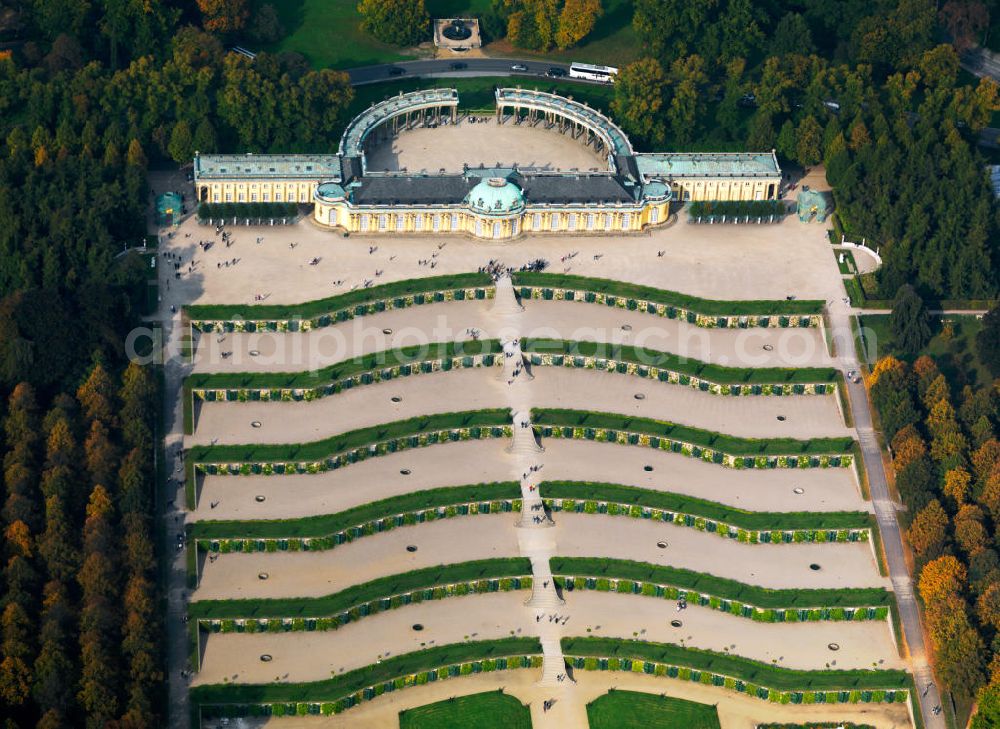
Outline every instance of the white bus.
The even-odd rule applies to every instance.
[[[570,67],[570,76],[574,78],[579,78],[606,83],[613,83],[615,77],[618,73],[618,68],[602,66],[573,62]]]

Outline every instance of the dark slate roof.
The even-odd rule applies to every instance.
[[[533,175],[524,177],[517,181],[524,188],[526,201],[530,204],[552,204],[556,205],[578,203],[633,203],[635,198],[632,188],[627,188],[620,179],[610,175]]]
[[[479,178],[468,178],[460,175],[454,176],[412,176],[394,175],[382,177],[367,175],[362,180],[360,185],[353,188],[352,202],[357,205],[383,205],[406,204],[420,205],[453,204],[461,203],[471,188],[479,182]]]
[[[473,169],[465,175],[387,175],[383,176],[367,175],[351,186],[351,202],[356,205],[450,205],[462,203],[469,192],[482,178],[475,173],[481,171]],[[639,186],[626,186],[621,179],[608,174],[594,175],[553,174],[549,175],[523,175],[514,173],[508,177],[523,190],[527,204],[542,204],[561,205],[579,203],[634,203],[640,191]]]

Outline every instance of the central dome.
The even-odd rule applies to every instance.
[[[493,214],[503,214],[522,210],[524,206],[524,197],[522,191],[517,185],[502,177],[494,177],[483,180],[473,187],[466,198],[466,202],[472,210],[480,213]]]

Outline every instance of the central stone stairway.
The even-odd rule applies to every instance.
[[[534,431],[531,423],[529,411],[514,412],[513,419],[513,436],[511,444],[507,447],[507,452],[513,455],[521,455],[526,456],[539,454],[545,449],[536,442]]]

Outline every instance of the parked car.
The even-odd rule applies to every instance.
[[[462,70],[467,68],[467,64],[463,62],[454,62],[450,64],[451,70]]]
[[[561,68],[557,67],[550,67],[546,72],[546,76],[552,78],[559,78],[564,77],[567,75],[565,70]]]
[[[521,72],[526,72],[528,69],[526,65],[522,64],[514,64],[510,67],[512,71]]]
[[[400,76],[406,73],[405,69],[397,66],[393,66],[388,69],[388,76]]]

